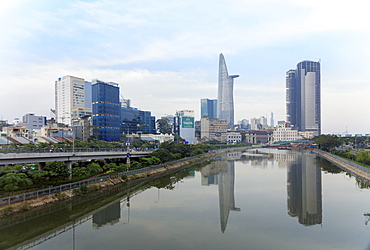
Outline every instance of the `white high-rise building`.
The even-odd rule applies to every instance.
[[[56,121],[59,123],[63,123],[68,125],[72,125],[72,120],[83,116],[92,114],[91,99],[91,83],[86,81],[82,78],[67,75],[60,78],[55,82],[55,111]]]
[[[263,116],[259,117],[261,118],[251,118],[251,128],[252,130],[265,129],[267,126],[267,118]]]

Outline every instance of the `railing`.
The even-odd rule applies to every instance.
[[[337,160],[338,161],[344,162],[345,164],[349,165],[354,168],[356,168],[360,170],[369,174],[370,174],[370,169],[363,166],[355,163],[351,161],[338,156],[321,150],[315,149],[315,151],[319,152],[324,155],[328,157],[330,157]]]
[[[48,148],[4,148],[0,149],[0,154],[19,153],[55,153],[68,152],[72,153],[83,152],[127,152],[126,148],[74,148],[76,149],[70,148],[56,148],[52,149]],[[153,151],[153,149],[146,148],[142,149],[143,148],[138,148],[136,149],[131,149],[132,152],[144,152]]]
[[[338,156],[321,150],[315,149],[314,152],[318,154],[322,157],[335,164],[342,169],[354,176],[358,178],[362,181],[368,184],[370,184],[370,169],[350,161]]]

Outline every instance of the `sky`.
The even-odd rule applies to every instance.
[[[217,99],[218,66],[219,54],[223,53],[230,74],[241,75],[234,80],[235,121],[267,116],[269,122],[272,111],[276,122],[286,120],[285,83],[285,72],[296,67],[297,63],[304,60],[321,61],[321,107],[322,133],[370,133],[370,83],[370,27],[369,3],[365,0],[340,1],[324,0],[299,1],[295,0],[154,0],[115,0],[75,1],[13,0],[0,2],[0,31],[2,35],[0,42],[0,119],[11,121],[29,112],[51,117],[50,109],[54,109],[54,83],[60,76],[69,75],[83,78],[88,81],[95,79],[119,83],[121,96],[131,100],[132,106],[149,111],[158,118],[167,115],[174,115],[177,110],[194,110],[196,120],[200,119],[200,98]]]

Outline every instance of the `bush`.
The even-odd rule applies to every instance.
[[[137,169],[142,167],[142,164],[141,163],[137,161],[133,161],[131,164],[131,168],[133,169]]]
[[[128,178],[127,175],[122,175],[121,178],[122,180],[126,180]]]
[[[29,211],[31,208],[30,203],[26,202],[21,203],[18,207],[19,211]]]
[[[104,171],[111,170],[113,170],[113,172],[116,166],[116,164],[114,163],[108,163],[106,164],[102,167]]]
[[[99,164],[95,163],[92,163],[88,165],[87,169],[90,173],[91,174],[97,174],[103,172],[103,168],[102,167],[101,168]]]
[[[9,215],[13,213],[14,211],[14,207],[9,205],[10,206],[5,207],[2,211],[1,209],[1,215]]]
[[[53,196],[53,198],[60,200],[58,201],[64,200],[68,198],[66,194],[65,193],[57,192],[59,193],[55,193]]]
[[[126,168],[124,164],[120,164],[119,166],[116,166],[115,171],[118,172],[122,172],[126,170]]]
[[[87,193],[89,189],[86,185],[82,185],[80,188],[80,191],[83,193]]]
[[[77,195],[78,196],[82,194],[81,190],[78,188],[74,189],[73,189],[72,193],[73,195]]]
[[[100,188],[96,185],[94,184],[90,186],[89,185],[89,190],[92,191],[98,190]]]

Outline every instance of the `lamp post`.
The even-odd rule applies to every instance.
[[[73,142],[72,140],[73,150],[73,155],[75,151],[75,134],[73,130],[73,126],[72,129],[72,138]]]
[[[64,151],[64,126],[63,128],[64,124],[64,121],[65,117],[60,117],[62,121],[62,125],[63,123],[62,128],[62,151]]]
[[[130,140],[129,135],[130,134],[129,125],[126,123],[122,123],[122,125],[126,125],[127,127],[127,141],[129,142],[126,143],[127,147],[127,152],[130,144]]]

